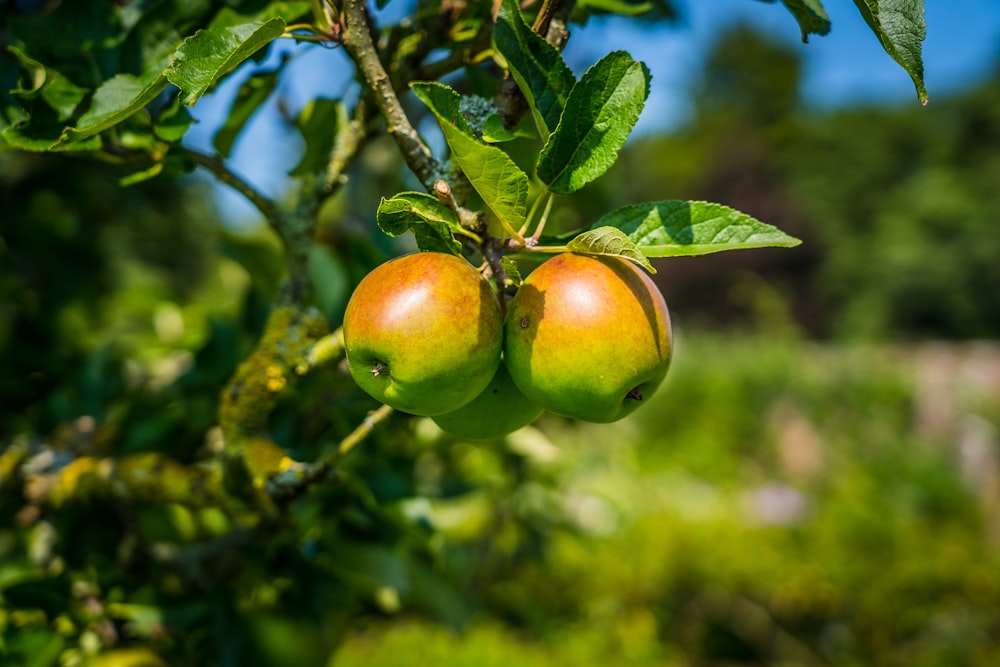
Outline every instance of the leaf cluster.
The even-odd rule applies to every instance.
[[[6,184],[24,185],[22,163],[41,153],[67,153],[122,165],[125,171],[56,172],[44,183],[6,189],[0,253],[17,261],[0,279],[18,298],[1,306],[5,403],[0,459],[0,660],[8,664],[313,664],[330,653],[357,619],[417,610],[456,628],[485,606],[508,618],[529,619],[535,590],[554,590],[540,557],[554,542],[590,531],[556,489],[565,479],[552,445],[540,431],[528,431],[495,448],[472,446],[371,405],[338,370],[336,324],[345,293],[385,253],[335,224],[318,235],[316,223],[356,171],[358,158],[383,130],[428,193],[407,190],[383,199],[374,218],[388,237],[412,231],[419,248],[483,257],[495,274],[518,280],[518,259],[568,251],[624,257],[653,270],[648,258],[797,244],[788,234],[719,203],[670,199],[627,205],[593,217],[565,234],[544,234],[554,198],[581,194],[615,164],[650,94],[651,69],[624,52],[609,53],[576,78],[559,53],[558,24],[600,13],[673,15],[674,3],[589,0],[571,6],[549,0],[525,14],[513,0],[502,1],[495,21],[492,3],[428,2],[396,25],[381,28],[363,0],[297,2],[212,0],[113,3],[85,0],[4,4],[0,61],[0,171]],[[263,56],[278,38],[342,46],[355,70],[360,94],[313,100],[288,118],[306,143],[293,173],[302,187],[287,201],[269,199],[232,171],[226,160],[256,110],[278,92],[285,62],[254,70],[244,81],[208,156],[184,146],[192,104]],[[271,226],[261,238],[216,240],[178,200],[170,177],[197,164],[250,200]],[[912,64],[920,51],[897,40],[899,22],[921,16],[922,4],[867,3],[865,17],[899,58]],[[403,104],[411,91],[440,125],[448,154],[434,157]],[[505,78],[526,102],[527,118],[461,91],[498,96]],[[810,32],[822,32],[822,7],[815,1],[786,4]],[[107,191],[112,179],[144,189]],[[125,346],[132,326],[145,332]]]

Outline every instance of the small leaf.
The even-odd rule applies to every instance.
[[[153,121],[153,131],[156,137],[164,141],[172,143],[179,142],[186,133],[190,126],[194,121],[193,117],[186,107],[180,103],[179,96],[173,95],[167,104],[160,108]]]
[[[557,126],[570,93],[576,83],[576,79],[557,49],[533,31],[525,21],[515,0],[503,0],[494,28],[493,37],[495,48],[503,57],[511,73],[529,104],[540,132],[545,139]]]
[[[412,229],[420,250],[444,252],[457,255],[461,254],[461,244],[452,236],[462,228],[454,212],[431,195],[417,192],[403,192],[389,199],[382,198],[377,211],[376,218],[379,228],[390,237],[397,237]]]
[[[122,121],[141,110],[161,93],[167,85],[167,79],[162,73],[165,61],[155,63],[141,76],[119,74],[104,82],[95,91],[88,111],[80,117],[75,127],[66,129],[59,141],[62,145],[80,141],[96,134]]]
[[[11,126],[0,130],[0,153],[12,150],[19,150],[35,152],[80,152],[101,150],[101,143],[99,137],[91,137],[81,141],[70,143],[63,143],[58,135],[54,136],[49,135],[37,136],[24,132],[20,126]]]
[[[29,57],[21,50],[13,46],[8,45],[6,49],[20,65],[24,73],[18,80],[18,86],[7,90],[10,94],[29,99],[39,94],[46,81],[46,68],[39,62]]]
[[[501,265],[508,279],[515,285],[520,285],[523,280],[518,266],[514,258],[508,255],[506,255],[501,258]]]
[[[224,158],[229,157],[235,140],[246,124],[264,101],[269,97],[277,82],[280,67],[269,71],[256,72],[242,84],[230,108],[224,123],[213,139],[213,144],[220,156]]]
[[[923,78],[922,43],[926,35],[926,26],[923,0],[854,0],[863,17],[878,38],[886,52],[910,75],[915,85],[919,100],[926,105],[928,98]]]
[[[829,33],[831,25],[829,18],[820,0],[780,0],[795,18],[800,26],[802,41],[807,42],[810,34],[825,35]],[[772,3],[775,0],[763,0]]]
[[[482,140],[488,143],[500,143],[510,141],[519,138],[535,138],[534,132],[522,122],[516,127],[512,129],[507,129],[504,125],[499,115],[493,114],[487,118],[484,124],[482,132]]]
[[[40,96],[56,113],[58,120],[64,122],[70,118],[80,103],[86,96],[88,90],[76,85],[58,71],[46,67],[39,62],[29,57],[16,47],[8,45],[7,50],[18,62],[25,74],[18,79],[20,85],[7,91],[12,95],[29,100]]]
[[[575,237],[567,245],[567,250],[578,253],[618,257],[627,259],[641,266],[649,272],[655,274],[656,272],[645,256],[628,236],[619,229],[611,226],[595,227]]]
[[[71,118],[80,104],[86,97],[90,90],[76,85],[62,74],[49,70],[49,75],[40,95],[50,107],[56,111],[58,120],[65,123]]]
[[[617,51],[609,54],[588,70],[571,92],[564,112],[558,126],[542,149],[537,166],[537,176],[555,193],[572,193],[601,175],[615,162],[619,151],[625,143],[641,112],[649,92],[650,76],[648,68],[642,63],[635,61],[625,52]]]
[[[696,201],[666,200],[627,206],[611,211],[594,223],[592,229],[608,226],[618,228],[648,257],[675,256],[694,256],[729,250],[771,247],[793,247],[799,245],[801,241],[768,224],[763,223],[748,215],[720,204]]]
[[[452,159],[464,173],[473,187],[496,216],[508,226],[517,229],[525,219],[528,187],[528,177],[502,149],[480,143],[459,109],[460,95],[448,86],[432,82],[417,82],[411,84],[411,88],[436,116],[451,151]]]
[[[138,647],[131,648],[116,649],[104,652],[88,663],[90,667],[166,667],[166,663],[158,656],[147,648]]]
[[[629,16],[639,16],[652,10],[654,6],[652,2],[631,2],[628,0],[582,0],[575,6],[581,11],[598,14],[604,14],[608,13]]]
[[[275,17],[263,22],[255,22],[226,27],[200,30],[193,36],[185,40],[174,54],[173,62],[165,72],[167,79],[182,90],[183,104],[192,105],[217,81],[259,50],[284,33],[286,26],[284,19]]]
[[[262,22],[276,17],[284,20],[286,24],[296,23],[306,19],[311,12],[311,6],[309,0],[297,0],[289,1],[278,0],[266,3],[256,2],[226,2],[222,4],[239,6],[239,10],[228,6],[222,7],[207,27],[214,30],[226,28],[254,22]]]
[[[316,98],[307,103],[296,119],[295,125],[305,140],[305,150],[299,162],[289,173],[293,176],[306,176],[320,173],[325,170],[330,161],[332,151],[338,134],[348,123],[345,107],[341,101],[323,98]]]
[[[156,162],[150,167],[144,170],[130,174],[127,176],[120,178],[118,182],[121,187],[126,187],[140,183],[151,179],[163,172],[164,166],[164,162]]]

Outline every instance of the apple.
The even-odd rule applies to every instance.
[[[488,439],[505,435],[533,422],[544,412],[542,408],[528,400],[513,382],[505,364],[502,360],[494,377],[481,394],[464,406],[453,412],[433,417],[432,420],[443,430],[454,435],[471,439]]]
[[[350,373],[358,385],[372,397],[403,412],[427,416],[452,412],[478,396],[493,378],[500,362],[503,330],[503,317],[499,302],[490,286],[475,268],[461,258],[443,253],[420,252],[392,260],[377,267],[360,282],[347,303],[343,325],[345,348]]]
[[[512,379],[527,398],[552,413],[585,421],[604,423],[615,421],[629,414],[649,398],[665,378],[671,358],[672,334],[667,306],[657,287],[645,273],[628,261],[612,257],[565,253],[548,260],[529,274],[511,301],[505,324],[504,358]]]

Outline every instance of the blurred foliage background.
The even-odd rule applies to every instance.
[[[89,499],[47,513],[30,503],[31,486],[4,465],[24,442],[43,441],[65,451],[110,455],[160,451],[181,462],[198,462],[215,446],[218,392],[257,339],[281,276],[280,249],[266,228],[220,224],[208,190],[195,179],[160,179],[120,189],[116,167],[20,153],[0,154],[0,638],[0,665],[337,665],[836,665],[983,666],[1000,664],[1000,237],[995,230],[1000,193],[1000,66],[989,81],[928,106],[855,108],[819,113],[802,104],[797,55],[762,35],[742,27],[720,38],[694,91],[695,121],[675,133],[633,139],[610,175],[555,208],[552,225],[572,228],[617,205],[669,197],[722,201],[805,239],[803,247],[659,261],[657,277],[677,325],[676,361],[665,387],[636,415],[615,425],[589,426],[550,417],[497,442],[467,442],[445,435],[427,420],[396,415],[345,461],[338,482],[309,490],[282,519],[239,528],[220,509]],[[316,303],[335,326],[353,285],[373,266],[407,247],[378,237],[370,224],[379,196],[399,189],[401,168],[393,147],[375,142],[324,216],[312,262]],[[309,377],[290,393],[270,424],[274,438],[296,456],[310,460],[332,447],[375,406],[336,368]]]

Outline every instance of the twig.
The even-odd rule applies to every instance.
[[[341,327],[317,340],[307,352],[303,361],[296,366],[295,370],[298,375],[303,375],[318,367],[340,360],[344,355],[345,349],[344,344],[343,331]]]
[[[540,219],[534,232],[528,241],[529,241],[528,245],[536,245],[545,227],[551,211],[554,197],[551,193],[548,193],[546,197],[546,204]]]
[[[355,106],[352,117],[345,128],[339,132],[331,154],[320,193],[322,197],[329,196],[341,185],[346,181],[346,172],[351,162],[370,136],[368,127],[375,116],[372,100],[367,96],[362,96]]]
[[[538,32],[545,37],[547,41],[561,51],[566,43],[569,37],[568,25],[570,16],[576,4],[576,0],[553,0],[553,7],[544,33]]]
[[[298,496],[312,484],[324,480],[328,480],[337,473],[336,465],[393,413],[393,408],[387,405],[383,405],[377,410],[370,412],[360,424],[338,444],[337,448],[328,455],[312,463],[297,463],[278,473],[271,476],[268,480],[265,488],[268,495],[274,502],[287,502]]]
[[[190,148],[184,148],[185,153],[196,163],[211,172],[215,177],[247,198],[261,213],[265,218],[270,226],[284,239],[287,225],[286,216],[280,207],[231,170],[218,155],[208,155]]]
[[[550,23],[560,4],[560,0],[544,0],[544,1],[532,25],[532,30],[536,33],[543,36],[547,35]]]
[[[373,432],[375,427],[387,419],[394,411],[392,407],[387,405],[383,405],[376,410],[370,412],[358,427],[342,440],[332,455],[325,460],[327,464],[332,465],[341,460],[369,435]]]
[[[368,87],[372,91],[374,100],[381,114],[386,120],[388,133],[393,137],[409,167],[429,192],[441,173],[441,168],[410,122],[398,99],[389,76],[378,56],[371,34],[364,0],[344,0],[344,19],[343,46],[358,68],[359,73]]]

